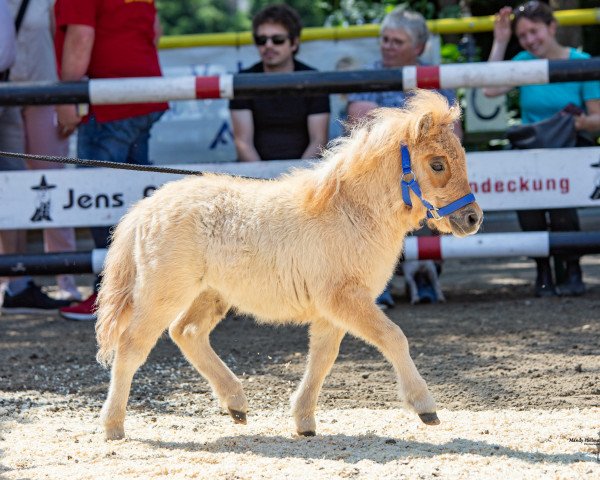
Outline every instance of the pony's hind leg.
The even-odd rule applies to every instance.
[[[134,321],[120,337],[112,365],[109,392],[101,413],[101,419],[104,426],[105,434],[107,441],[124,438],[124,422],[126,409],[133,377],[138,368],[144,363],[150,351],[167,326],[158,322],[147,321],[142,327],[140,322]]]
[[[345,328],[351,333],[365,340],[378,348],[394,367],[397,375],[402,400],[417,413],[423,422],[430,425],[436,425],[440,423],[436,413],[436,404],[410,356],[408,342],[400,327],[395,324],[378,308],[370,297],[367,289],[359,286],[348,286],[337,291],[327,302],[326,309],[331,314],[331,320],[341,328]]]
[[[294,417],[298,435],[310,436],[315,435],[316,431],[315,411],[318,397],[324,380],[338,355],[340,343],[346,332],[323,319],[312,322],[310,329],[310,339],[307,365],[304,376],[297,390],[292,397],[292,413]]]
[[[169,328],[169,334],[188,360],[209,383],[222,406],[227,409],[235,423],[246,423],[246,416],[248,408],[247,400],[240,381],[218,356],[211,347],[209,339],[209,334],[225,315],[230,307],[214,289],[203,292],[197,297],[188,311],[171,324]]]
[[[150,300],[159,298],[156,289],[147,288],[142,292],[138,292],[137,298],[144,298],[144,302],[138,300],[125,314],[131,315],[131,320],[126,328],[119,338],[111,370],[111,380],[107,399],[102,409],[101,416],[107,440],[124,438],[124,422],[126,409],[133,377],[138,368],[144,363],[150,351],[171,321],[175,318],[191,304],[195,295],[195,288],[181,289],[178,296],[174,290],[165,293],[178,300],[168,303]]]

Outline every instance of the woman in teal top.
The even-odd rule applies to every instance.
[[[494,28],[494,41],[488,61],[503,61],[513,31],[524,50],[515,56],[512,60],[522,60],[545,59],[557,60],[590,58],[588,54],[559,44],[556,38],[557,23],[549,6],[542,2],[534,0],[517,7],[514,11],[509,7],[502,8],[496,16]],[[575,118],[575,128],[582,131],[595,132],[600,131],[600,81],[574,82],[519,86],[522,123],[526,124],[540,121],[549,118],[571,103],[580,108],[584,113]],[[555,257],[555,266],[564,264],[564,268],[557,269],[557,289],[552,276],[549,258],[535,258],[537,266],[537,274],[535,292],[536,296],[571,295],[582,295],[585,291],[578,255],[571,255],[562,257]],[[552,209],[531,211],[521,210],[517,212],[521,228],[526,231],[572,231],[580,229],[576,209]],[[510,88],[485,88],[484,93],[488,96],[496,96],[508,92]],[[511,29],[511,14],[513,17]]]
[[[594,109],[597,109],[600,102],[600,82],[596,81],[556,83],[540,85],[526,85],[519,87],[522,123],[526,124],[538,122],[549,118],[569,104],[574,104],[584,111],[591,112],[584,116],[580,120],[580,129],[594,131],[594,126],[598,127],[596,117],[600,116],[600,113],[593,114]],[[591,57],[588,53],[581,52],[574,48],[568,48],[567,59],[586,59]],[[539,58],[526,51],[521,51],[512,60],[534,60]],[[591,128],[582,128],[588,123]]]

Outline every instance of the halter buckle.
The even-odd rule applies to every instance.
[[[438,210],[437,208],[433,207],[433,208],[428,210],[431,215],[433,219],[438,220],[442,219],[442,216],[439,215]]]
[[[408,172],[403,172],[401,176],[401,182],[408,184],[409,184],[417,179],[416,178],[414,172],[410,171]],[[405,179],[407,178],[410,177],[410,179],[409,180]]]

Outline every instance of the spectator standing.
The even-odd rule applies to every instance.
[[[16,60],[10,72],[10,81],[57,81],[56,63],[53,43],[54,19],[53,8],[54,0],[31,0],[26,4],[17,38],[17,49]],[[68,140],[59,134],[55,106],[25,106],[21,108],[25,138],[25,154],[66,156],[68,152]],[[55,228],[43,230],[45,252],[67,252],[77,250],[74,228]],[[81,300],[81,295],[77,289],[72,275],[57,275],[57,282],[63,298],[74,300]],[[39,160],[25,160],[28,169],[50,169],[63,168],[65,165]],[[23,0],[8,0],[15,17],[23,4]]]
[[[153,0],[57,0],[55,6],[56,28],[55,43],[60,79],[64,81],[78,81],[84,78],[154,77],[162,76],[156,47],[160,30],[156,9]],[[68,136],[78,128],[78,138],[77,149],[79,157],[134,164],[149,164],[148,149],[151,127],[168,107],[166,103],[135,104],[90,106],[88,114],[81,117],[76,105],[64,105],[57,107],[59,126],[63,135]],[[96,298],[96,292],[85,301],[77,305],[59,310],[62,316],[72,320],[96,320],[94,311]],[[109,241],[109,227],[93,227],[91,231],[96,248],[107,248]]]
[[[508,43],[513,32],[524,50],[515,56],[512,60],[550,59],[554,60],[581,59],[590,57],[587,53],[559,44],[556,38],[557,23],[549,6],[541,1],[529,1],[513,10],[509,7],[503,7],[495,17],[494,38],[489,61],[500,61],[504,59]],[[522,123],[531,124],[551,117],[571,103],[585,112],[575,119],[575,128],[580,131],[600,131],[600,81],[589,81],[524,86],[519,87]],[[537,271],[535,286],[535,296],[573,295],[577,296],[585,292],[579,255],[569,255],[562,257],[555,257],[555,267],[564,261],[566,265],[565,280],[555,287],[549,258],[545,257],[535,258]],[[574,231],[581,230],[576,209],[552,209],[550,210],[521,210],[517,212],[520,225],[523,231]],[[497,96],[507,92],[512,88],[485,88],[484,93],[488,96]],[[511,16],[514,12],[514,17],[511,24]]]
[[[366,68],[377,69],[397,68],[421,64],[419,57],[425,49],[429,34],[425,19],[420,13],[409,10],[400,5],[386,15],[381,24],[380,45],[381,58]],[[386,91],[382,92],[370,92],[350,94],[348,98],[348,116],[350,122],[358,121],[369,114],[372,110],[378,107],[391,107],[402,108],[405,104],[407,96],[411,94],[403,91]],[[384,291],[377,300],[377,304],[383,308],[395,306],[388,285]],[[456,102],[456,96],[454,90],[437,90],[452,104]],[[462,128],[460,122],[457,122],[454,127],[456,133],[462,140]]]
[[[56,300],[49,297],[27,276],[4,279],[0,282],[0,304],[4,309],[21,310],[46,310],[54,309],[71,304],[65,300]],[[14,66],[17,52],[16,33],[15,19],[10,5],[4,0],[0,0],[0,78],[3,82],[9,79],[9,69]],[[25,138],[20,107],[0,107],[0,149],[22,154],[25,150]],[[23,251],[25,247],[25,231],[9,230],[0,231],[0,254],[15,254]],[[0,158],[0,170],[6,171],[15,170],[24,170],[26,166],[24,160],[8,158]],[[52,51],[49,52],[52,59]],[[21,23],[16,26],[21,27]]]
[[[259,97],[247,100],[231,100],[229,106],[231,113],[236,151],[240,161],[274,160],[281,159],[315,158],[327,142],[330,107],[328,95],[320,96],[285,96]],[[253,17],[253,36],[261,61],[239,73],[279,73],[315,70],[307,65],[295,59],[300,46],[301,20],[296,11],[284,4],[269,5]]]

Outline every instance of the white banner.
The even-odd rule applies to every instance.
[[[115,224],[131,204],[150,194],[163,183],[181,178],[175,175],[107,169],[68,169],[9,172],[0,172],[0,229],[24,228],[28,229],[52,227],[107,225]],[[600,206],[600,147],[592,148],[487,152],[469,153],[467,158],[472,190],[484,211]],[[265,178],[277,176],[290,168],[308,164],[300,161],[269,161],[271,162],[180,165],[178,167],[209,171],[227,172],[240,175]]]

